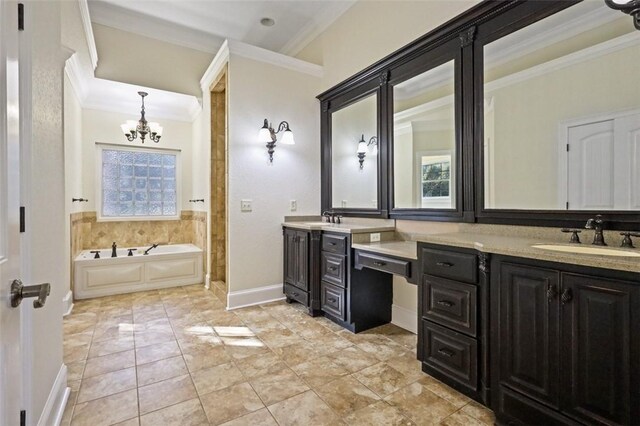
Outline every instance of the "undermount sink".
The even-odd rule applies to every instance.
[[[536,244],[531,247],[546,250],[578,254],[584,254],[605,256],[624,257],[640,257],[640,252],[635,252],[608,248],[574,245],[574,246],[555,244]]]

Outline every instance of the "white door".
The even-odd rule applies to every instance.
[[[0,0],[0,424],[9,426],[20,425],[20,412],[23,408],[22,394],[23,388],[21,342],[21,311],[25,304],[13,309],[10,304],[10,289],[12,281],[20,277],[19,208],[19,180],[20,174],[19,131],[20,127],[19,116],[18,33],[17,27],[18,17],[16,1]]]
[[[638,168],[640,164],[640,115],[636,114],[569,127],[568,132],[567,175],[567,192],[568,210],[622,210],[637,209],[640,204],[640,186]]]

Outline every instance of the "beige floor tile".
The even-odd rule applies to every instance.
[[[280,370],[286,366],[278,356],[275,353],[271,352],[263,355],[259,354],[236,360],[235,361],[236,365],[247,379],[260,376],[268,373],[270,368],[274,365],[279,365]]]
[[[141,426],[202,426],[209,424],[205,413],[198,398],[189,400],[140,416],[140,422]]]
[[[353,346],[353,343],[346,339],[334,333],[329,333],[314,338],[309,341],[317,347],[319,351],[321,351],[325,354],[331,353],[348,348],[348,347]]]
[[[356,346],[351,346],[347,348],[327,355],[334,363],[346,369],[351,373],[359,371],[365,368],[369,367],[378,363],[378,359],[374,356],[364,351]]]
[[[128,368],[135,366],[135,355],[133,350],[125,351],[99,357],[91,358],[87,360],[83,378],[85,379]]]
[[[215,347],[209,347],[203,350],[199,350],[194,352],[184,354],[184,359],[190,372],[192,373],[198,370],[215,366],[227,363],[231,361],[231,359],[227,354],[223,346],[219,346]]]
[[[91,343],[94,333],[92,332],[85,332],[83,333],[72,334],[64,336],[63,345],[66,348],[72,348],[72,347],[85,345]]]
[[[126,351],[134,349],[134,340],[130,336],[125,338],[108,340],[108,341],[97,342],[93,342],[89,351],[88,357],[90,358],[102,356],[107,355],[114,353]]]
[[[117,423],[112,426],[138,426],[140,425],[140,421],[138,417],[133,418],[119,423]]]
[[[76,404],[78,392],[76,391],[70,391],[70,393],[63,414],[61,421],[61,426],[69,426],[71,422],[74,408]]]
[[[421,362],[417,360],[415,354],[408,352],[400,356],[391,358],[386,361],[386,363],[406,376],[409,380],[414,381],[418,380],[425,377],[425,373],[422,372],[421,367]]]
[[[348,374],[348,371],[332,362],[328,357],[323,357],[291,367],[310,387],[315,388],[337,379]]]
[[[117,324],[110,323],[102,325],[97,325],[94,334],[93,341],[98,342],[108,340],[119,339],[129,337],[133,337],[133,332],[134,328],[133,324],[129,323]]]
[[[304,393],[269,406],[268,408],[280,426],[307,425],[321,426],[322,425],[337,425],[342,423],[329,406],[312,391],[308,391]]]
[[[90,344],[82,344],[84,345],[70,346],[65,346],[63,350],[63,360],[65,364],[80,362],[86,360],[90,352]]]
[[[344,418],[345,423],[351,426],[369,426],[373,425],[398,426],[415,426],[414,422],[402,415],[402,414],[398,408],[390,406],[385,401],[380,401],[353,413]]]
[[[105,426],[110,425],[130,419],[138,416],[138,407],[137,394],[135,389],[131,390],[109,396],[84,403],[77,404],[75,408],[72,423],[73,426]]]
[[[201,401],[210,423],[215,425],[220,424],[258,410],[265,406],[249,384],[245,382],[200,396]]]
[[[192,378],[197,390],[198,394],[202,395],[231,386],[246,380],[240,370],[236,367],[234,363],[228,363],[204,369],[198,370],[192,373]]]
[[[259,334],[259,336],[271,349],[275,348],[287,346],[294,344],[299,344],[304,343],[304,339],[303,339],[292,331],[288,329],[283,330],[269,331]]]
[[[223,338],[225,350],[229,356],[236,360],[242,359],[248,357],[258,355],[265,356],[273,351],[268,347],[262,341],[257,338],[244,339],[240,338]]]
[[[149,331],[145,331],[137,332],[137,330],[134,334],[135,345],[137,349],[142,347],[160,343],[164,343],[174,341],[176,340],[175,336],[172,331],[167,332]]]
[[[359,381],[382,397],[398,390],[412,381],[401,373],[385,363],[379,363],[353,374]]]
[[[67,380],[72,381],[81,380],[83,375],[84,369],[87,361],[80,361],[76,362],[67,364]]]
[[[296,365],[313,360],[322,356],[320,351],[318,350],[318,346],[312,342],[306,342],[297,344],[276,348],[272,351],[279,356],[285,362],[290,365]]]
[[[138,388],[138,395],[140,410],[140,414],[142,415],[197,397],[197,393],[190,377],[187,373],[186,375],[176,377],[160,382]]]
[[[270,413],[267,408],[264,408],[254,412],[230,421],[222,424],[222,426],[278,426],[272,415]]]
[[[137,371],[138,385],[140,387],[168,379],[186,374],[188,374],[187,368],[182,356],[175,356],[177,357],[168,358],[150,363],[140,365],[136,367]]]
[[[419,425],[428,425],[437,424],[459,409],[456,406],[438,396],[418,382],[415,382],[397,391],[385,398],[387,403],[398,408],[403,414]]]
[[[352,376],[346,376],[320,387],[315,390],[318,395],[341,417],[374,403],[380,399],[380,397]]]
[[[250,380],[250,384],[261,399],[265,405],[270,405],[283,400],[304,392],[310,389],[305,382],[301,379],[289,368],[283,365],[276,364],[269,368],[269,371],[265,374]]]
[[[432,377],[427,375],[424,375],[418,382],[440,397],[446,400],[458,408],[460,408],[469,403],[471,399],[465,396],[448,386]]]
[[[117,393],[136,388],[136,381],[135,368],[129,368],[81,380],[82,381],[78,398],[78,403],[93,400]]]
[[[181,355],[181,351],[176,341],[167,342],[151,345],[140,348],[136,348],[135,352],[136,354],[136,361],[137,365],[140,365],[176,356]]]
[[[387,360],[391,358],[403,355],[408,349],[386,338],[359,343],[357,347],[371,354],[381,361]]]
[[[474,401],[472,401],[463,407],[460,411],[461,413],[469,415],[479,420],[483,423],[489,425],[493,425],[496,419],[494,414],[491,410],[484,406]]]
[[[444,419],[440,424],[446,426],[486,426],[486,424],[466,414],[457,411]]]

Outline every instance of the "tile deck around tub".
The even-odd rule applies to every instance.
[[[360,334],[352,334],[324,318],[310,318],[297,304],[275,303],[226,312],[220,284],[209,291],[198,285],[100,298],[76,302],[73,313],[64,319],[64,361],[68,368],[68,382],[71,392],[62,425],[151,425],[155,426],[218,425],[487,425],[494,423],[492,412],[424,373],[415,359],[416,336],[390,324]]]

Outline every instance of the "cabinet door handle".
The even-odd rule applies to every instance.
[[[562,305],[564,305],[570,302],[572,299],[573,298],[571,289],[569,288],[568,288],[564,290],[561,296],[561,301]]]
[[[438,353],[449,358],[453,357],[455,354],[456,353],[452,351],[447,349],[438,349]]]
[[[453,264],[448,262],[437,262],[436,265],[441,267],[445,267],[448,268],[453,266]]]
[[[331,303],[335,303],[336,301],[336,299],[334,298],[328,298],[327,301]]]
[[[336,266],[331,266],[327,268],[331,271],[334,271],[338,269]]]
[[[329,242],[328,244],[331,246],[335,246],[337,244],[334,242]]]
[[[299,296],[299,293],[295,292],[293,294],[294,298],[295,297]]]
[[[547,296],[548,302],[550,302],[557,297],[557,289],[555,284],[549,284],[548,287],[547,292]]]
[[[447,307],[451,307],[455,304],[454,303],[446,300],[441,300],[436,302],[438,305]]]
[[[386,262],[375,261],[372,263],[376,266],[380,266],[381,267],[386,265]]]

